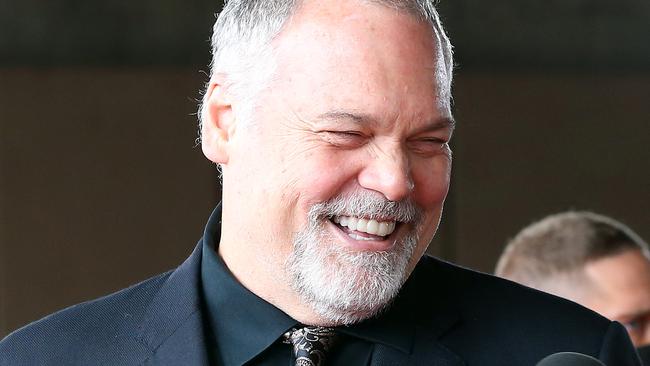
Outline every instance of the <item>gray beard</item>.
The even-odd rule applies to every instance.
[[[380,195],[372,192],[362,191],[350,197],[338,197],[324,203],[317,204],[311,208],[308,217],[308,226],[296,235],[293,244],[293,250],[287,261],[287,271],[292,281],[292,287],[313,309],[322,318],[333,325],[343,324],[349,325],[374,316],[387,307],[399,291],[408,276],[407,268],[418,242],[417,228],[421,219],[421,211],[411,200],[396,202],[388,201]],[[336,215],[372,217],[392,217],[403,223],[409,223],[413,229],[402,239],[398,241],[388,251],[351,251],[339,244],[328,232],[325,226],[328,219]]]

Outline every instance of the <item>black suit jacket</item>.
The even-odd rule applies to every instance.
[[[494,277],[458,267],[430,257],[424,257],[392,306],[378,321],[394,321],[407,322],[412,330],[413,347],[408,355],[384,345],[376,344],[371,365],[504,366],[533,366],[546,355],[562,351],[581,352],[598,358],[610,366],[640,365],[623,327],[571,302]],[[158,276],[109,296],[68,308],[27,326],[11,334],[0,343],[0,365],[208,365],[200,295],[201,242],[189,258],[175,270]]]

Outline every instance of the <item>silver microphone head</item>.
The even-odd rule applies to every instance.
[[[573,352],[558,352],[550,355],[538,362],[536,366],[607,366],[597,359],[587,355]]]

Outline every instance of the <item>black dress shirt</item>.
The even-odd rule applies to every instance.
[[[282,335],[294,326],[299,326],[298,322],[282,311],[249,291],[236,280],[218,254],[217,249],[220,237],[221,213],[219,208],[212,214],[205,231],[201,270],[206,335],[210,345],[211,364],[221,366],[248,365],[293,365],[292,346],[282,342]],[[336,328],[341,337],[336,347],[328,353],[327,365],[370,365],[375,344],[381,343],[408,354],[411,349],[414,335],[412,325],[408,321],[402,322],[397,314],[387,314],[379,318],[352,326]]]

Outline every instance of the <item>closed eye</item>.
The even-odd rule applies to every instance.
[[[442,154],[450,154],[450,148],[449,150],[448,140],[436,137],[428,137],[422,138],[415,139],[409,142],[409,148],[416,153],[426,156],[430,156]]]
[[[354,148],[362,146],[367,140],[367,138],[362,132],[351,130],[346,130],[344,131],[319,131],[318,133],[326,142],[330,144],[338,147],[349,148]]]

